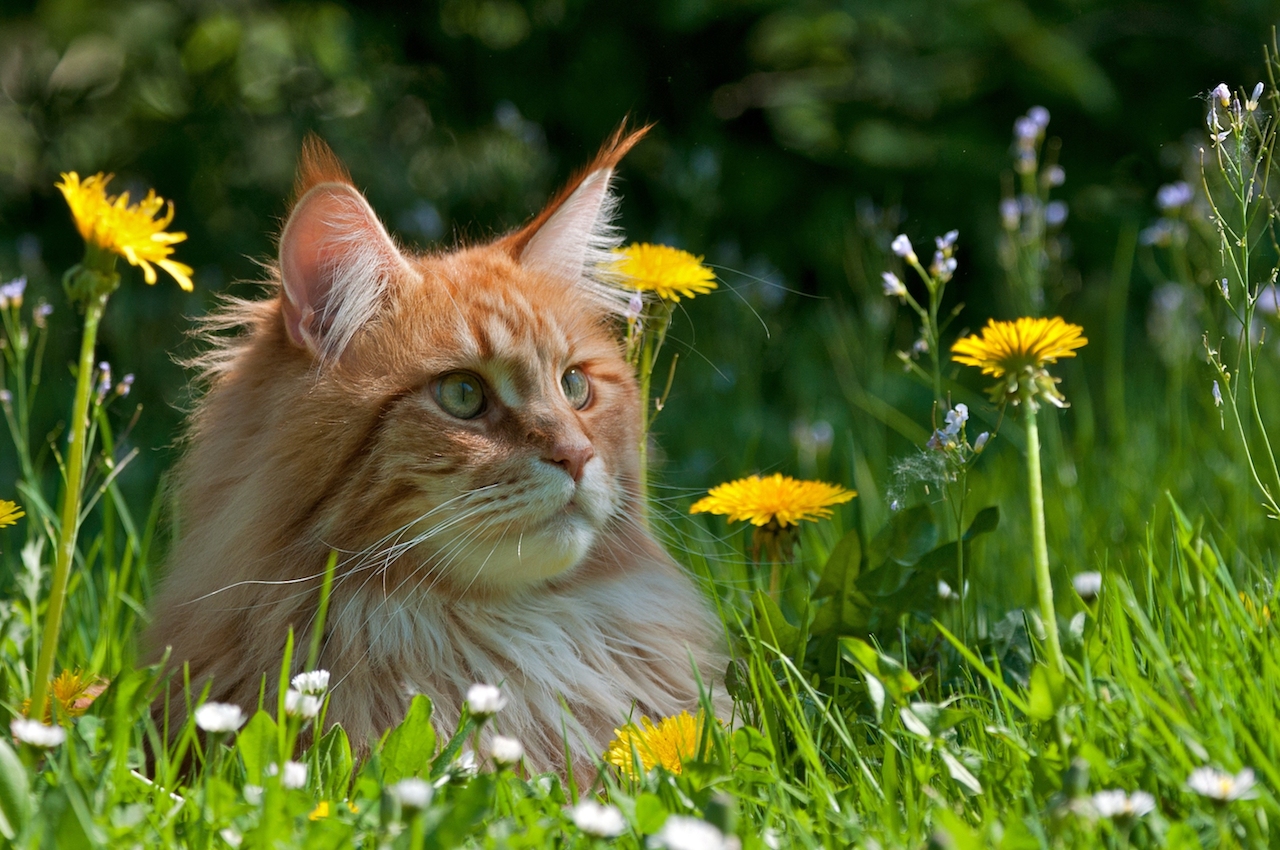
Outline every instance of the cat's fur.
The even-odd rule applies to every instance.
[[[304,653],[317,608],[324,564],[332,549],[340,552],[319,666],[333,673],[329,722],[343,725],[359,753],[402,718],[413,692],[431,696],[442,732],[455,726],[471,683],[501,684],[511,703],[496,719],[496,730],[521,739],[534,769],[563,767],[566,737],[574,762],[589,763],[627,717],[666,715],[698,707],[694,664],[724,712],[722,636],[699,593],[649,532],[637,490],[640,399],[635,379],[620,353],[617,312],[627,297],[600,276],[599,263],[620,239],[611,225],[613,170],[643,132],[621,134],[529,225],[492,243],[418,255],[398,248],[327,147],[309,142],[300,168],[296,204],[282,235],[275,298],[235,302],[211,324],[244,331],[215,343],[202,365],[208,389],[191,417],[189,447],[177,478],[177,539],[146,642],[156,656],[171,646],[171,670],[189,664],[193,693],[211,681],[210,699],[256,708],[264,677],[270,705],[289,626]],[[433,394],[440,377],[462,369],[482,379],[489,408],[473,421],[450,417]],[[590,377],[593,398],[576,411],[560,388],[563,373],[576,365]],[[183,717],[180,687],[170,689],[170,726]]]

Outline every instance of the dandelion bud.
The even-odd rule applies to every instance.
[[[1250,97],[1246,103],[1246,109],[1250,112],[1255,111],[1259,105],[1260,99],[1265,89],[1264,84],[1260,82],[1255,86]]]
[[[1057,227],[1062,225],[1066,220],[1068,216],[1068,207],[1066,203],[1062,201],[1055,200],[1047,204],[1045,208],[1045,221],[1047,226],[1052,227]]]
[[[896,255],[905,259],[909,262],[917,262],[917,256],[909,239],[905,234],[899,234],[893,241],[891,245],[892,250]]]
[[[1224,82],[1215,87],[1211,93],[1211,98],[1221,102],[1223,107],[1227,107],[1230,105],[1232,96],[1229,87]]]
[[[1006,230],[1015,230],[1019,227],[1020,219],[1020,206],[1017,200],[1013,198],[1004,198],[1000,203],[999,207],[1002,224]]]
[[[905,297],[907,294],[907,290],[903,282],[893,272],[883,272],[882,275],[884,295],[891,297]]]
[[[979,434],[973,445],[973,450],[975,453],[980,452],[984,449],[990,437],[990,432],[985,431]]]
[[[1041,130],[1045,129],[1050,121],[1050,114],[1047,108],[1038,105],[1032,107],[1028,110],[1027,117]]]

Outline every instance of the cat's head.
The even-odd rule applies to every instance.
[[[615,201],[608,188],[617,162],[642,133],[618,135],[590,165],[525,228],[487,244],[419,254],[399,249],[328,150],[314,143],[304,154],[297,201],[281,236],[279,321],[293,357],[307,359],[309,376],[333,421],[368,430],[350,477],[365,482],[342,514],[363,525],[358,545],[377,558],[384,552],[400,556],[424,586],[497,590],[551,579],[574,568],[611,527],[637,522],[639,405],[636,381],[621,352],[618,315],[628,296],[604,278],[609,249],[619,241],[611,222]]]

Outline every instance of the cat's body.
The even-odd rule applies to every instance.
[[[189,663],[194,691],[211,681],[210,699],[256,707],[264,678],[273,694],[288,627],[304,648],[316,615],[324,566],[331,550],[340,552],[319,665],[333,674],[328,722],[342,724],[359,752],[402,718],[412,693],[427,693],[446,732],[457,723],[466,689],[475,682],[501,684],[509,700],[495,728],[523,740],[531,765],[541,770],[564,764],[565,732],[574,761],[589,762],[628,715],[665,715],[698,706],[694,664],[709,687],[725,668],[720,631],[696,589],[650,535],[638,492],[639,390],[617,342],[616,294],[593,276],[610,235],[612,168],[640,134],[619,139],[527,228],[486,245],[418,256],[400,252],[327,150],[313,148],[300,171],[299,198],[281,239],[279,296],[235,304],[216,322],[246,329],[205,358],[208,391],[192,417],[189,449],[178,474],[177,539],[147,642],[156,654],[172,646],[171,668]]]

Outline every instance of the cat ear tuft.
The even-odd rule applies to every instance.
[[[364,197],[349,183],[332,180],[313,182],[345,173],[325,146],[328,160],[311,158],[305,148],[298,187],[305,190],[292,212],[281,236],[279,263],[282,286],[281,306],[285,327],[291,341],[325,360],[339,357],[359,329],[374,317],[396,271],[404,265],[403,258]]]
[[[618,201],[610,186],[617,163],[650,130],[649,126],[633,131],[626,131],[625,126],[617,131],[593,162],[586,168],[527,226],[504,240],[512,255],[526,266],[573,281],[598,299],[610,311],[625,312],[629,296],[613,286],[605,269],[612,259],[611,251],[622,243],[622,235],[613,223]]]

